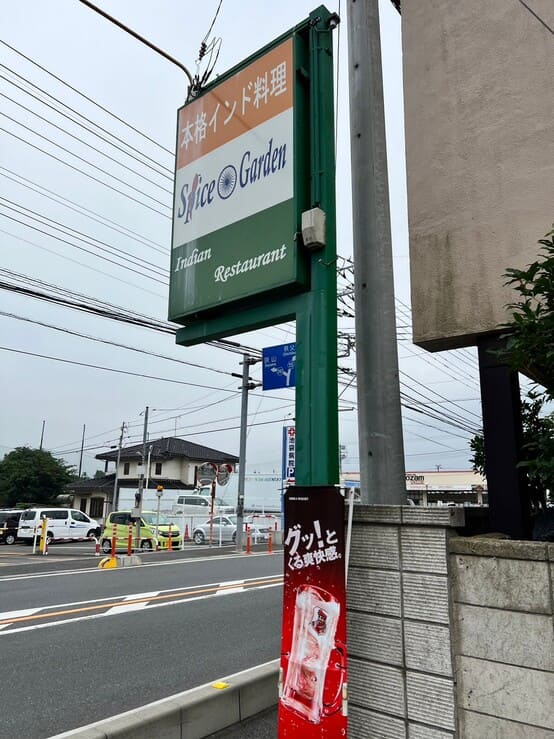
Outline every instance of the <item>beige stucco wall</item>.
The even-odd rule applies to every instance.
[[[552,35],[518,0],[402,0],[402,18],[409,227],[414,342],[432,350],[473,344],[476,336],[493,330],[506,319],[505,306],[516,294],[503,286],[503,274],[508,267],[522,267],[537,258],[537,241],[549,230],[554,218],[554,60]],[[554,3],[550,0],[530,0],[530,6],[550,27],[554,27]]]

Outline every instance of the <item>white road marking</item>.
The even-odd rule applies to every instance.
[[[15,580],[36,579],[40,578],[55,577],[76,574],[98,574],[103,573],[105,577],[107,573],[128,573],[134,571],[135,567],[129,567],[125,568],[102,569],[94,568],[85,568],[55,572],[40,573],[34,574],[7,575],[4,577],[0,577],[0,582],[7,582]],[[203,563],[209,561],[215,561],[245,558],[246,559],[251,559],[255,557],[272,556],[264,552],[261,552],[248,555],[220,555],[208,557],[185,559],[173,560],[162,562],[143,563],[139,567],[153,567],[176,566],[184,565],[189,566],[196,563]]]
[[[10,611],[0,612],[0,621],[32,615],[41,610],[41,607],[34,607],[36,608],[23,609]]]
[[[154,591],[156,592],[145,593],[134,595],[125,596],[124,600],[130,600],[135,601],[141,598],[141,602],[133,602],[126,605],[120,605],[109,609],[106,615],[129,612],[143,609],[148,605],[147,601],[142,600],[143,599],[151,598],[158,595],[161,591]]]
[[[117,614],[112,613],[116,609],[111,609],[106,612],[62,620],[43,623],[39,623],[27,626],[13,628],[6,631],[0,631],[0,638],[8,636],[12,634],[74,623],[102,618],[112,615],[123,615],[129,611]],[[182,599],[166,602],[158,602],[145,605],[144,610],[191,603],[195,601],[217,597],[217,592],[191,597],[186,597]],[[278,582],[270,585],[254,586],[240,591],[236,590],[233,594],[242,593],[249,593],[254,592],[260,589],[265,589],[273,587],[282,587],[282,582]]]
[[[24,609],[16,610],[12,611],[0,612],[0,621],[6,621],[4,620],[14,619],[31,615],[41,610],[41,608],[32,608],[28,609]],[[11,625],[7,622],[6,624],[0,625],[0,630]]]
[[[243,591],[244,589],[245,580],[235,580],[220,584],[220,589],[215,593],[217,596],[221,595],[225,595],[230,593],[234,593]],[[237,587],[232,587],[233,585],[237,585]]]

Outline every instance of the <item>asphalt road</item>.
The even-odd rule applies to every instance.
[[[64,555],[30,563],[21,561],[0,568],[0,662],[3,674],[0,702],[0,738],[41,739],[113,715],[278,657],[280,636],[282,556],[262,553],[238,556],[230,551],[191,549],[190,553],[152,555],[139,567],[98,570],[95,560],[72,558],[69,547]]]

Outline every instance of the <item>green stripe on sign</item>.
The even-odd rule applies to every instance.
[[[296,239],[296,223],[293,200],[291,199],[198,239],[172,249],[169,306],[169,320],[179,321],[204,311],[272,289],[299,284],[300,280]]]

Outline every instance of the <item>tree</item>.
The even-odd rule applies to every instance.
[[[535,510],[544,509],[547,498],[554,490],[554,414],[543,415],[544,407],[548,400],[547,394],[532,390],[527,393],[527,398],[522,400],[523,451],[524,457],[517,465],[525,470],[527,477],[529,496]],[[473,454],[470,460],[474,470],[484,476],[486,464],[484,439],[482,435],[476,435],[470,441],[470,447]]]
[[[6,507],[39,504],[52,504],[57,496],[64,493],[64,486],[74,478],[74,471],[72,467],[57,459],[50,453],[43,450],[26,447],[18,447],[4,457],[0,464],[0,505]]]
[[[505,274],[507,280],[506,285],[511,285],[520,296],[520,300],[506,306],[511,313],[511,320],[502,327],[509,332],[505,335],[506,347],[504,355],[509,363],[514,369],[527,375],[544,387],[549,399],[554,399],[554,223],[553,229],[537,242],[541,245],[539,258],[525,269],[508,269]]]

